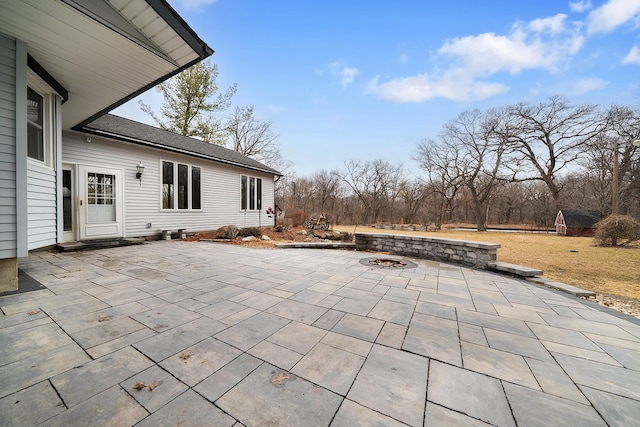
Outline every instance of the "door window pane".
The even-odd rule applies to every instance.
[[[72,186],[71,171],[69,170],[63,170],[63,174],[62,178],[63,184],[63,231],[72,231],[73,229],[72,191],[73,190]]]
[[[116,195],[114,190],[115,182],[115,176],[89,172],[87,175],[87,197],[88,201],[87,212],[87,222],[92,224],[112,222],[116,221],[115,200]]]

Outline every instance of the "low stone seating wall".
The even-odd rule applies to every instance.
[[[499,244],[420,236],[386,234],[373,233],[355,233],[355,240],[356,250],[368,250],[391,253],[392,254],[459,264],[480,269],[488,269],[490,262],[496,261],[497,250],[501,245]]]

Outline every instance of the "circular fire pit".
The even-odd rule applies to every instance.
[[[395,269],[416,268],[418,265],[410,261],[385,257],[369,257],[369,258],[360,259],[360,263],[366,266],[381,268]]]

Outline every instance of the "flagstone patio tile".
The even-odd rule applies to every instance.
[[[375,344],[372,349],[347,396],[347,398],[368,408],[373,409],[412,426],[422,426],[423,422],[428,369],[428,362],[426,358]]]
[[[413,318],[410,324],[403,343],[402,349],[431,358],[453,364],[457,366],[462,366],[458,328],[457,322],[442,318],[416,313]]]
[[[156,365],[147,369],[119,384],[134,398],[134,399],[148,411],[152,413],[158,410],[181,394],[188,390],[187,386],[163,369]]]
[[[243,424],[249,426],[267,425],[272,424],[276,425],[285,422],[293,426],[316,425],[328,425],[338,409],[342,400],[340,396],[308,381],[264,363],[245,378],[228,392],[215,402],[217,406]]]
[[[114,386],[94,396],[87,399],[63,412],[46,422],[46,425],[54,427],[85,426],[128,426],[133,425],[147,416],[148,412],[141,406],[128,394],[123,389],[118,386]]]
[[[467,369],[507,381],[512,382],[534,389],[539,390],[540,388],[529,367],[522,356],[490,348],[469,343],[463,341],[461,344],[462,352],[463,366]]]
[[[473,418],[498,426],[516,427],[501,383],[498,379],[436,361],[431,361],[429,371],[429,385],[427,393],[427,400]]]
[[[214,338],[208,338],[198,343],[185,349],[181,352],[170,357],[161,362],[160,365],[181,381],[192,387],[204,379],[241,354],[241,351],[232,347],[225,343]]]
[[[608,427],[606,423],[592,407],[556,397],[511,383],[504,383],[504,389],[519,427],[537,426],[541,427],[554,426],[562,426]]]
[[[365,357],[320,343],[319,343],[297,363],[291,371],[292,373],[341,395],[346,395],[361,367],[365,360]]]
[[[246,353],[244,353],[221,368],[194,387],[196,391],[212,402],[216,400],[232,388],[264,362]]]
[[[136,426],[141,427],[178,426],[202,426],[231,427],[237,421],[207,401],[192,390],[188,390],[173,400],[145,419]]]
[[[368,427],[372,426],[389,427],[401,427],[407,425],[392,418],[358,404],[348,399],[345,399],[331,424],[332,427]]]
[[[338,333],[361,339],[367,341],[374,342],[381,330],[384,324],[382,320],[368,318],[351,314],[346,314],[334,327],[331,331]]]
[[[63,403],[51,385],[49,381],[43,381],[13,394],[6,396],[0,400],[0,414],[2,414],[2,425],[5,427],[20,427],[30,425],[38,425],[60,413],[64,412],[65,408]]]

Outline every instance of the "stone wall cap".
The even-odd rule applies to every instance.
[[[356,232],[355,235],[358,236],[358,235],[370,237],[390,237],[396,239],[400,238],[401,239],[419,240],[437,243],[453,244],[463,246],[482,249],[499,249],[502,244],[495,243],[471,241],[446,238],[436,237],[432,237],[417,235],[392,234],[384,233],[374,233]]]

